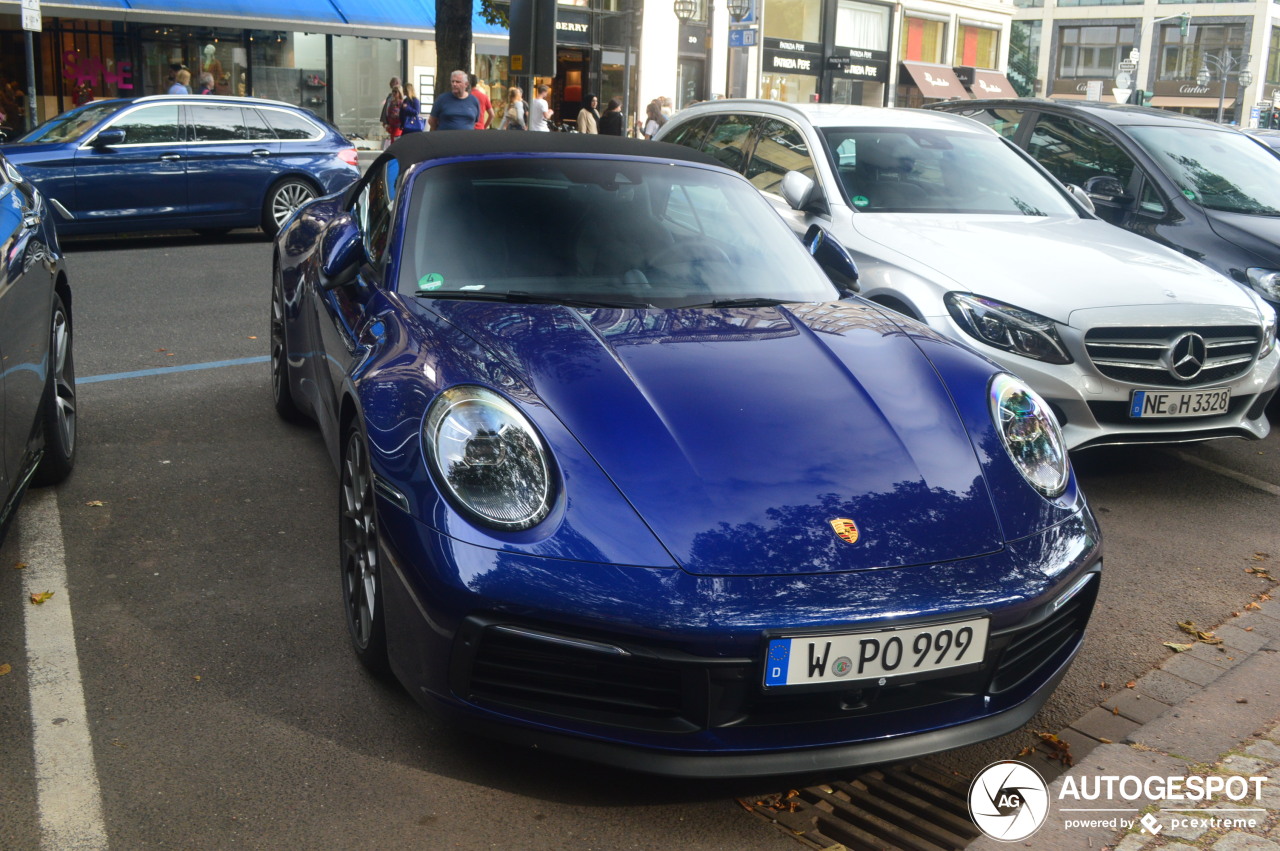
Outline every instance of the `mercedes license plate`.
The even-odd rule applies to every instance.
[[[988,631],[988,619],[980,618],[965,621],[906,628],[833,635],[780,637],[769,640],[764,685],[769,688],[839,682],[877,680],[908,675],[933,672],[980,663],[984,660]]]
[[[1135,418],[1188,417],[1211,416],[1228,412],[1230,397],[1230,389],[1217,388],[1193,391],[1132,391],[1130,417]]]

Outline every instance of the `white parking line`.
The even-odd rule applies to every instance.
[[[35,768],[42,849],[61,851],[68,849],[108,849],[108,844],[80,674],[66,574],[64,545],[56,497],[50,489],[28,492],[19,513],[20,557],[25,562],[24,589],[28,597],[23,602],[28,660]],[[53,595],[37,606],[29,602],[30,595],[53,591]]]
[[[1179,450],[1166,449],[1165,452],[1186,462],[1235,480],[1241,483],[1274,496],[1280,496],[1280,486],[1264,481],[1240,472]]]

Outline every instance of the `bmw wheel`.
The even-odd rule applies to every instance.
[[[311,184],[299,178],[286,178],[273,186],[268,192],[264,204],[262,219],[262,227],[268,236],[274,237],[291,214],[304,204],[319,196]]]
[[[358,426],[354,424],[348,429],[341,468],[340,507],[340,551],[344,610],[354,650],[360,662],[374,672],[385,672],[388,668],[384,620],[382,585],[378,553],[378,533],[372,474],[364,438]]]
[[[51,326],[47,382],[42,407],[44,446],[44,453],[32,481],[39,486],[58,483],[68,476],[74,465],[76,446],[76,420],[77,410],[72,328],[70,317],[60,296],[55,295]]]

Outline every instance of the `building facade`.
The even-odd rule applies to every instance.
[[[1243,0],[1239,2],[1173,2],[1169,0],[1017,0],[1010,65],[1012,78],[1026,94],[1085,99],[1092,85],[1103,101],[1115,101],[1114,89],[1144,91],[1148,105],[1214,120],[1222,110],[1223,121],[1254,127],[1280,90],[1280,7],[1269,0]],[[1131,85],[1118,87],[1116,78]]]

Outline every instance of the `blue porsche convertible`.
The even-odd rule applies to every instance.
[[[424,705],[446,705],[515,742],[648,772],[703,777],[803,773],[909,758],[1014,731],[1042,706],[1078,651],[1099,587],[1102,558],[1098,527],[1075,483],[1059,429],[1043,401],[1020,380],[922,325],[857,298],[853,263],[819,228],[800,242],[747,180],[688,148],[591,135],[437,132],[399,140],[347,192],[302,206],[275,239],[271,309],[271,372],[275,406],[283,418],[315,420],[339,472],[338,546],[343,603],[355,654],[370,669],[389,670]]]

